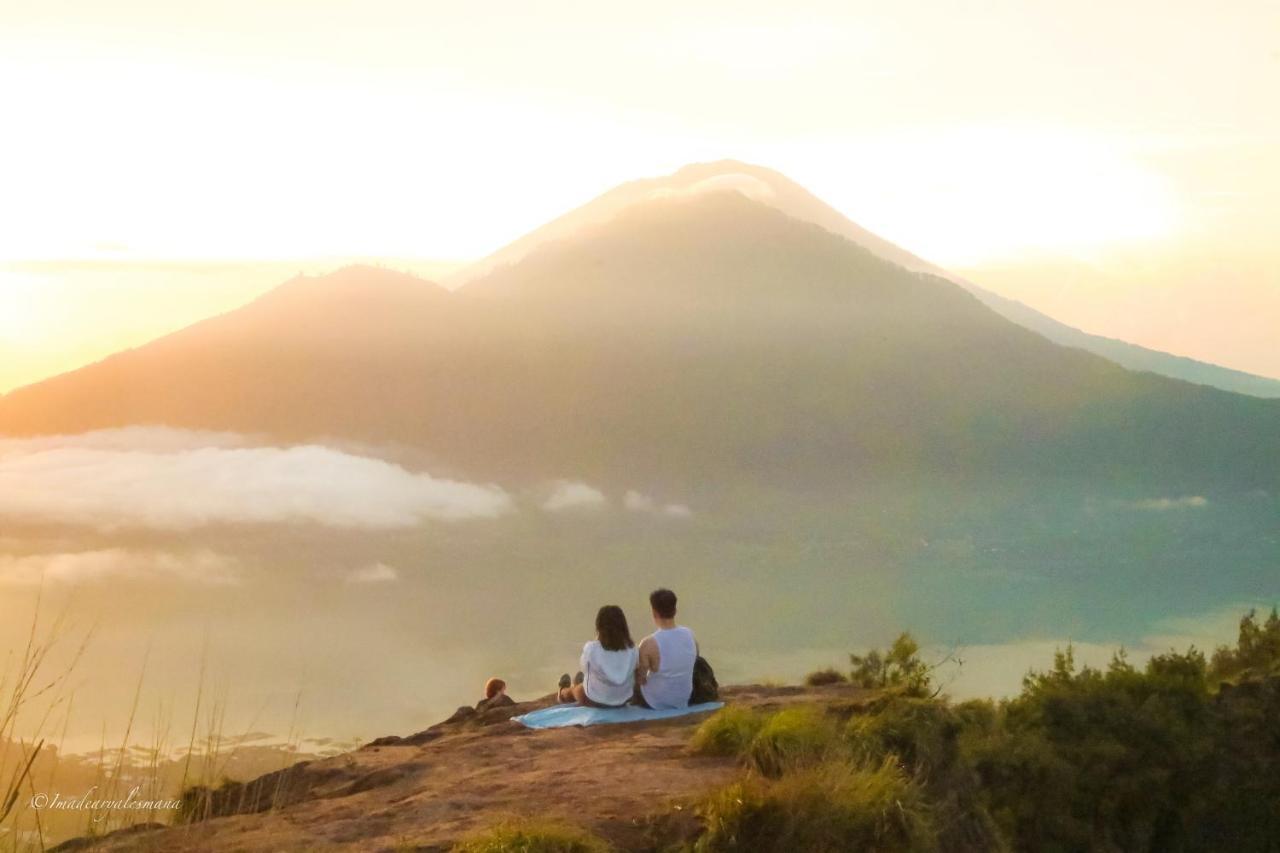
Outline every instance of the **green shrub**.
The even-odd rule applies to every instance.
[[[1212,769],[1222,743],[1213,740],[1214,705],[1207,689],[1205,658],[1196,650],[1155,656],[1140,671],[1118,653],[1105,670],[1076,666],[1071,648],[1056,655],[1052,669],[1027,676],[1021,695],[1000,705],[994,726],[965,734],[963,750],[983,782],[983,793],[990,811],[1015,849],[1168,850],[1267,849],[1241,842],[1253,825],[1252,817],[1225,828],[1215,844],[1198,839],[1196,827],[1210,825],[1234,797]],[[1249,750],[1261,748],[1255,739]]]
[[[893,697],[872,713],[857,715],[850,720],[846,731],[855,753],[866,760],[879,761],[893,754],[915,772],[927,774],[933,771],[950,767],[957,759],[957,743],[961,728],[959,717],[944,701],[906,697]]]
[[[707,799],[698,810],[706,829],[693,848],[700,853],[719,853],[723,851],[842,853],[849,851],[920,851],[933,849],[933,833],[920,789],[890,761],[873,768],[861,768],[845,762],[831,762],[800,770],[773,781],[752,777],[724,788]]]
[[[703,750],[741,756],[752,774],[707,800],[699,813],[706,828],[697,848],[705,852],[734,850],[891,851],[932,846],[943,853],[1016,850],[1272,850],[1280,823],[1280,616],[1243,618],[1236,645],[1219,649],[1210,661],[1196,649],[1157,655],[1138,667],[1120,651],[1106,668],[1078,667],[1070,647],[1056,655],[1050,669],[1029,673],[1017,698],[956,703],[928,698],[930,668],[919,660],[914,642],[905,634],[891,649],[854,658],[853,683],[880,689],[847,724],[814,708],[793,708],[765,716],[740,710],[699,732]]]
[[[824,686],[828,685],[848,682],[847,676],[832,667],[815,671],[808,674],[804,680],[805,685],[810,686]]]
[[[1222,682],[1234,682],[1256,678],[1280,676],[1280,615],[1274,607],[1265,622],[1259,624],[1256,612],[1252,610],[1240,620],[1237,643],[1234,647],[1220,646],[1212,656],[1209,674],[1215,684]]]
[[[516,819],[479,832],[453,846],[453,853],[609,853],[612,848],[607,842],[578,827],[557,820],[537,819]]]
[[[695,732],[691,742],[692,749],[701,754],[708,755],[741,757],[745,755],[751,742],[764,724],[765,719],[761,714],[740,707],[726,706],[700,725]]]
[[[961,745],[967,730],[978,731],[995,712],[990,703],[968,703],[954,707],[944,700],[891,696],[870,712],[850,718],[846,731],[855,760],[870,764],[886,761],[898,761],[921,787],[930,804],[932,820],[940,850],[950,851],[980,850],[989,853],[1009,849],[985,804],[978,775],[967,760]]]
[[[750,743],[746,755],[749,765],[765,776],[775,777],[794,769],[812,765],[843,752],[844,743],[836,723],[818,707],[797,707],[781,710],[769,716]]]
[[[743,757],[748,766],[769,777],[777,777],[790,770],[813,765],[825,759],[848,753],[846,743],[836,722],[817,707],[802,706],[765,714],[734,707],[726,707],[705,722],[696,731],[690,744],[693,751],[706,755]]]
[[[850,654],[851,667],[850,681],[859,686],[874,689],[894,689],[913,696],[924,696],[930,693],[932,668],[918,657],[919,645],[910,633],[904,632],[897,637],[889,649],[882,651],[872,649],[864,655]]]

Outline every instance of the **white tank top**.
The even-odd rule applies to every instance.
[[[671,709],[687,707],[692,690],[693,670],[697,655],[697,645],[693,632],[687,627],[679,626],[672,629],[659,629],[652,636],[659,648],[659,671],[649,674],[646,683],[641,686],[641,692],[647,704],[654,709]]]

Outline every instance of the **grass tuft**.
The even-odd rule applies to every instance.
[[[717,791],[698,809],[706,830],[693,847],[697,853],[727,853],[734,850],[761,853],[790,853],[803,850],[813,853],[840,853],[853,850],[920,851],[933,849],[934,837],[922,792],[894,763],[888,761],[870,769],[843,762],[829,762],[790,773],[774,782],[753,776]]]
[[[953,709],[941,701],[898,696],[892,698],[877,712],[855,716],[850,720],[846,730],[855,754],[863,760],[878,761],[892,755],[917,772],[926,774],[950,767],[956,762],[961,723]]]
[[[700,725],[694,734],[691,743],[692,750],[703,755],[739,757],[745,755],[750,744],[764,724],[765,718],[760,714],[741,707],[727,706],[716,713]]]
[[[452,849],[453,853],[609,853],[613,849],[606,841],[580,828],[561,821],[548,819],[515,819],[482,831],[456,844]]]
[[[819,707],[797,707],[784,709],[769,716],[751,741],[745,755],[749,765],[765,776],[776,777],[795,769],[813,765],[842,751],[846,744],[837,726]]]

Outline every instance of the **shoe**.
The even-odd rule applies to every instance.
[[[559,689],[566,689],[570,687],[572,683],[570,676],[566,673],[560,677],[558,685]]]
[[[573,682],[574,685],[578,685],[583,683],[585,679],[584,673],[582,671],[578,671],[574,677]]]

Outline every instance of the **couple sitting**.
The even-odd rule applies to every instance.
[[[596,639],[585,644],[580,661],[580,672],[572,682],[566,673],[560,680],[559,701],[591,707],[616,708],[630,703],[653,709],[681,709],[689,706],[694,690],[695,668],[705,667],[692,631],[675,623],[677,598],[670,589],[658,589],[649,596],[652,614],[657,630],[636,646],[631,637],[624,612],[616,605],[602,606],[596,617]]]

